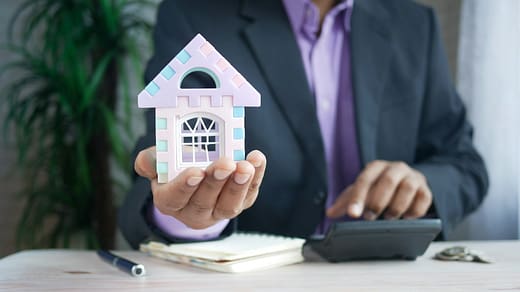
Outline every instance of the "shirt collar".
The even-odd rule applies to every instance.
[[[311,37],[315,38],[319,27],[319,11],[316,5],[310,0],[283,0],[284,5],[290,22],[292,27],[295,32],[299,32]],[[351,28],[351,17],[353,8],[354,0],[340,0],[338,4],[329,11],[327,15],[337,15],[344,11],[346,12],[341,14],[344,18],[343,20],[345,31],[349,32]]]

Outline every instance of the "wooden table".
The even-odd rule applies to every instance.
[[[265,271],[240,274],[226,274],[208,271],[176,264],[153,258],[135,251],[122,251],[117,253],[146,266],[147,276],[140,278],[134,278],[101,261],[93,251],[57,250],[35,250],[23,251],[6,257],[0,260],[0,290],[21,290],[25,291],[44,290],[78,291],[85,290],[112,290],[127,291],[131,290],[206,291],[224,290],[229,291],[258,291],[271,290],[282,291],[295,290],[326,291],[335,290],[418,291],[430,290],[435,291],[520,290],[520,241],[491,241],[487,242],[445,242],[432,244],[425,255],[414,261],[378,261],[332,264],[321,262],[307,262]],[[483,251],[496,259],[496,263],[490,264],[455,262],[443,262],[430,259],[432,255],[443,248],[455,245],[463,245]]]

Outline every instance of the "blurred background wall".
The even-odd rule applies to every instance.
[[[417,2],[433,7],[435,9],[440,24],[446,51],[449,61],[452,76],[456,76],[458,62],[457,62],[459,38],[460,17],[462,0],[418,0]]]
[[[475,144],[486,162],[490,178],[490,188],[487,197],[481,207],[461,224],[453,235],[453,239],[520,239],[520,85],[520,0],[489,1],[485,0],[465,0],[461,12],[461,19],[457,77],[459,90],[468,110],[468,116],[475,128]]]

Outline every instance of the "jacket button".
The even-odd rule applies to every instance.
[[[313,203],[317,205],[321,205],[324,201],[326,197],[325,192],[321,191],[314,197]]]

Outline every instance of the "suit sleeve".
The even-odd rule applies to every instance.
[[[444,52],[441,40],[437,21],[432,10],[429,10],[430,28],[429,61],[426,85],[425,99],[422,108],[422,118],[419,131],[419,138],[416,156],[417,163],[413,167],[423,173],[426,177],[433,194],[433,204],[434,212],[442,219],[444,232],[449,231],[467,215],[473,211],[479,206],[486,194],[488,186],[488,177],[484,163],[472,142],[473,129],[467,120],[465,108],[451,80],[447,59]]]
[[[149,240],[153,240],[165,242],[183,242],[187,240],[173,237],[153,224],[153,205],[150,183],[147,179],[140,177],[134,172],[132,186],[119,210],[118,223],[123,235],[133,248],[138,248],[140,243]],[[162,2],[158,9],[157,21],[154,32],[154,54],[148,63],[145,73],[145,83],[150,82],[175,55],[195,35],[188,23],[183,12],[188,8],[178,7],[177,1],[167,0]],[[146,134],[137,141],[132,157],[134,162],[138,152],[155,144],[155,115],[153,110],[146,110]],[[236,220],[232,220],[220,235],[226,236],[232,233],[235,228]]]

